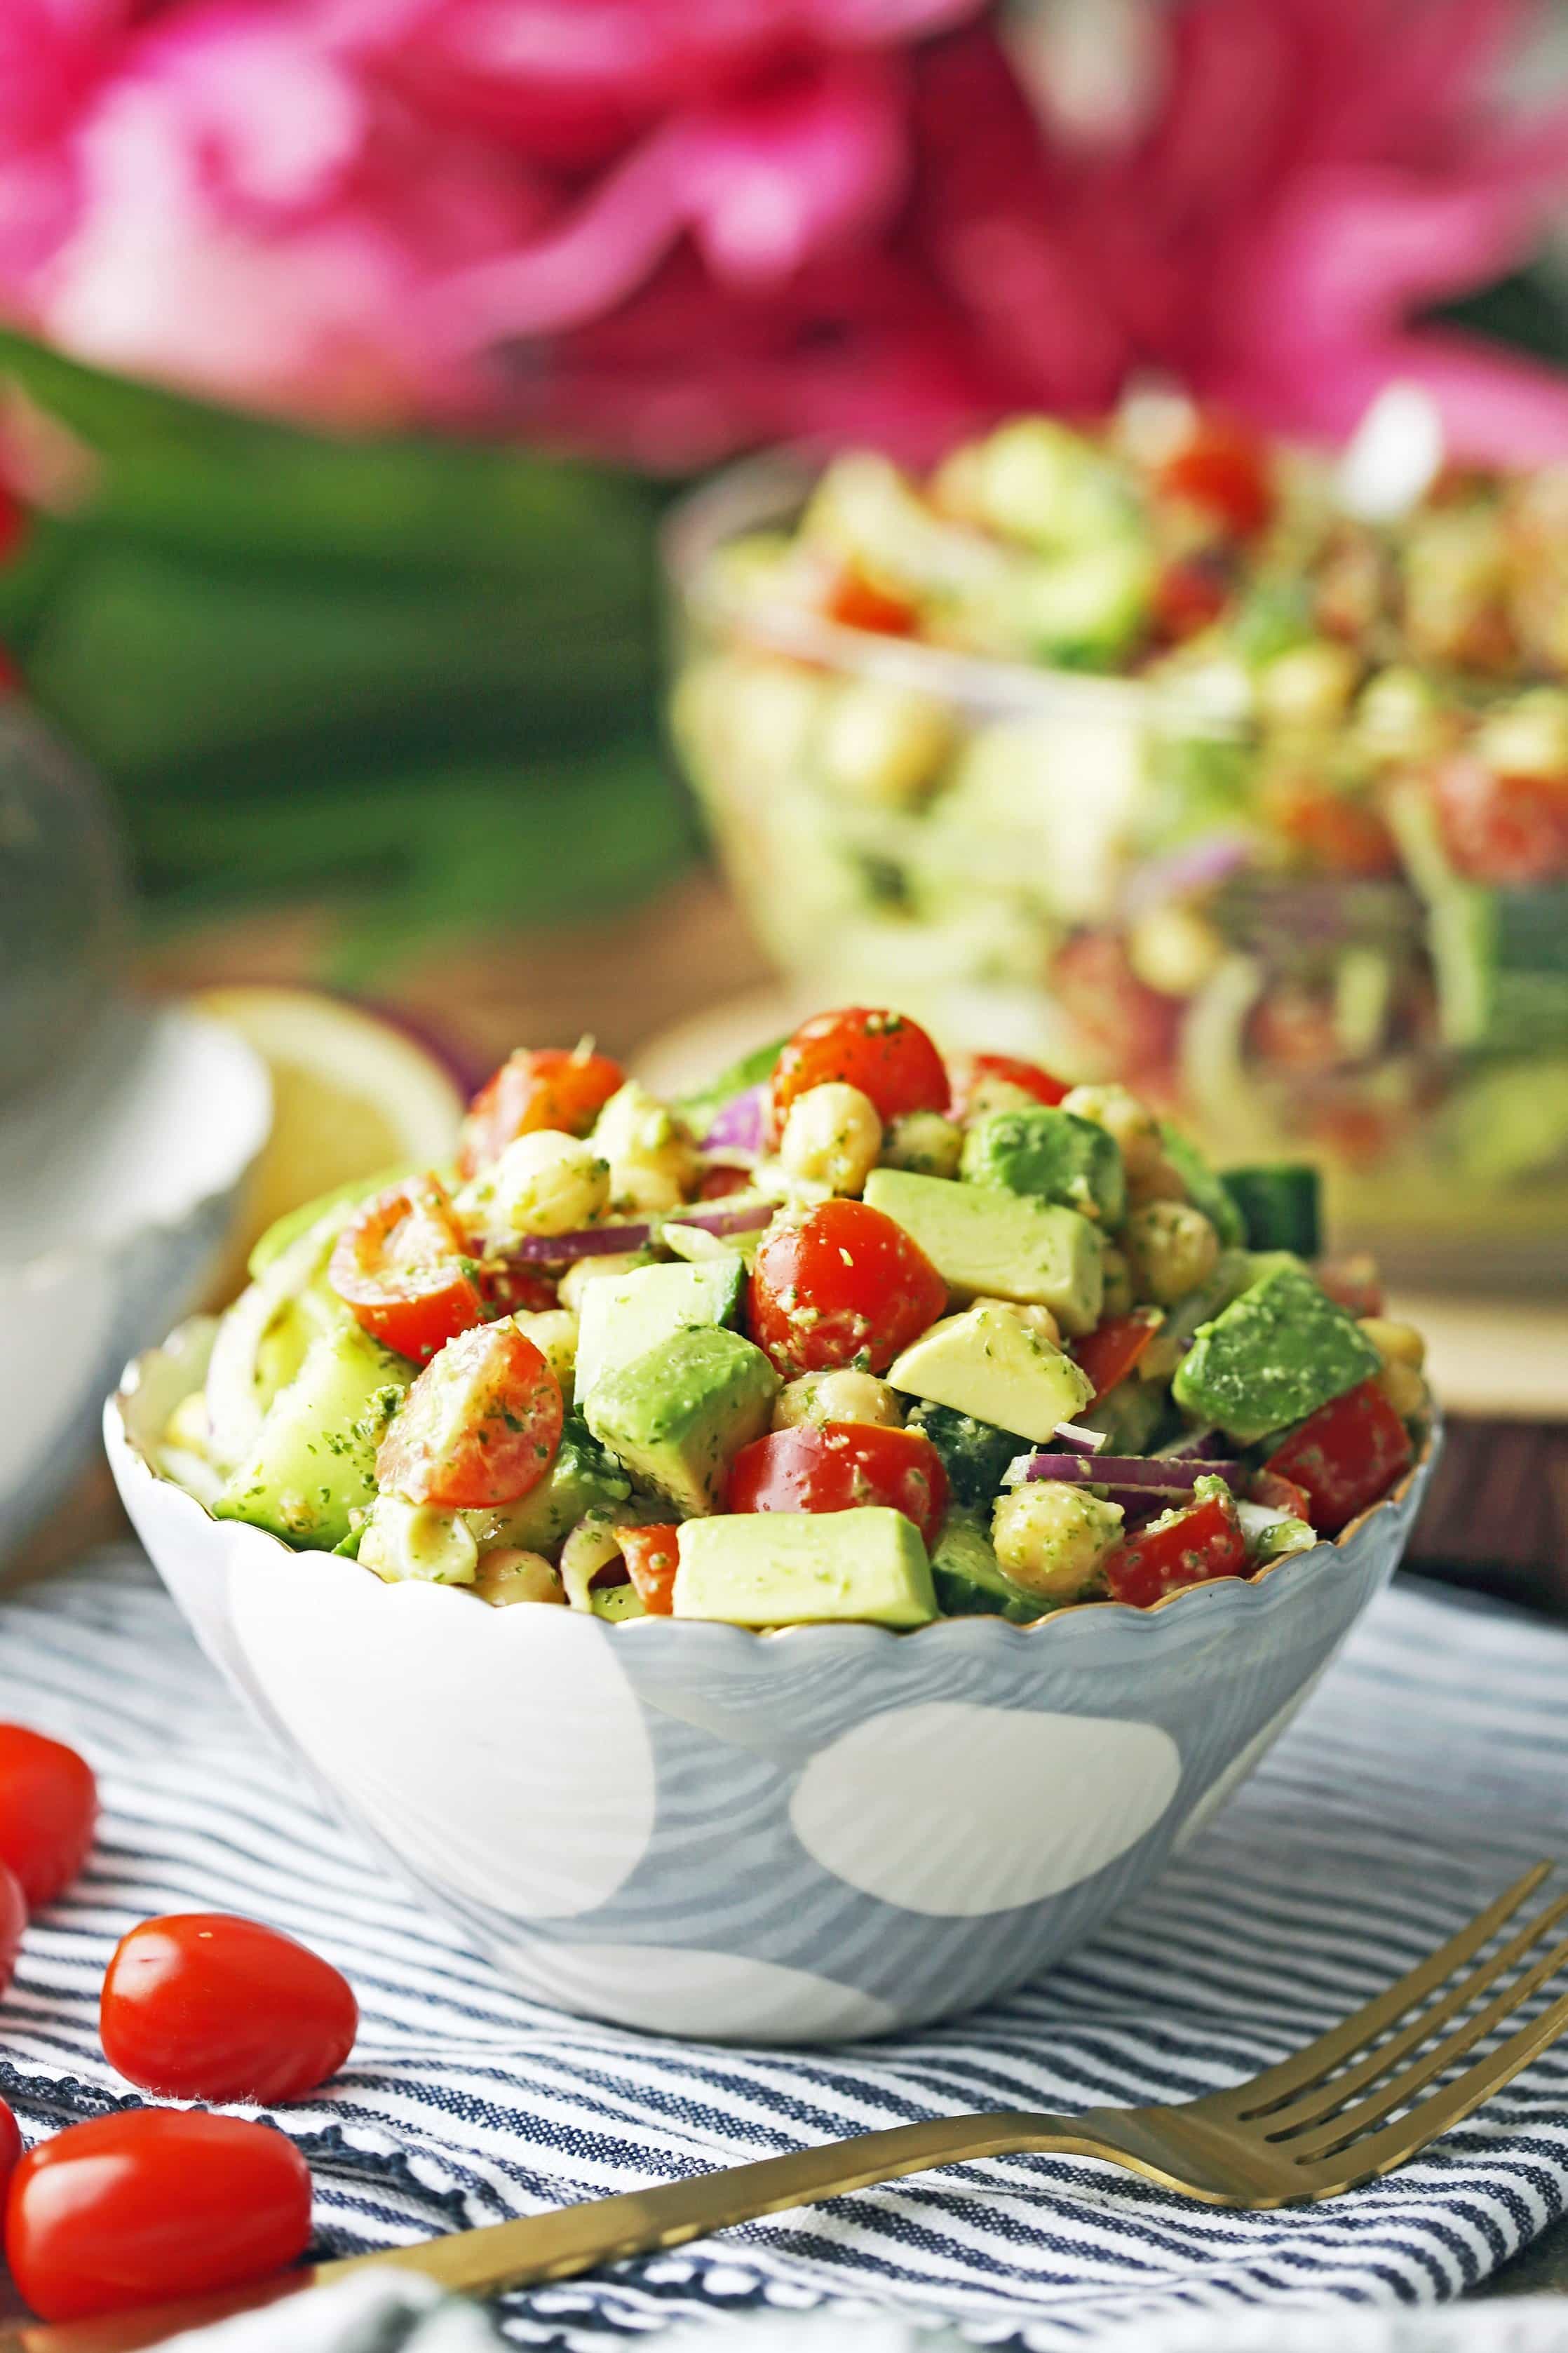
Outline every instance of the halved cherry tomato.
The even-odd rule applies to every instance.
[[[1184,1004],[1148,987],[1133,972],[1121,941],[1110,932],[1084,932],[1070,939],[1052,960],[1049,984],[1062,1008],[1080,1034],[1087,1055],[1137,1090],[1146,1092],[1167,1088],[1175,1065]]]
[[[981,1083],[988,1079],[1014,1086],[1048,1108],[1059,1104],[1070,1090],[1068,1084],[1032,1061],[1006,1055],[980,1053],[955,1057],[950,1067],[953,1117],[962,1120],[968,1116]]]
[[[835,1198],[771,1229],[763,1240],[751,1278],[749,1298],[752,1335],[785,1375],[859,1364],[879,1374],[947,1308],[947,1285],[918,1245],[892,1218],[858,1200]]]
[[[145,2108],[98,2117],[68,2128],[27,2151],[14,2172],[6,2204],[5,2249],[17,2288],[44,2320],[59,2322],[216,2291],[263,2278],[292,2263],[310,2242],[312,2186],[305,2161],[289,2139],[268,2126],[199,2111]]]
[[[1331,788],[1298,780],[1277,785],[1266,797],[1267,811],[1282,838],[1315,868],[1332,873],[1373,879],[1397,873],[1400,861],[1393,833],[1376,809]]]
[[[742,1449],[731,1466],[726,1506],[732,1513],[787,1512],[836,1513],[872,1504],[900,1510],[913,1523],[928,1546],[933,1541],[948,1504],[950,1482],[935,1445],[921,1432],[850,1422],[803,1424],[767,1435]]]
[[[1159,1310],[1144,1308],[1105,1319],[1091,1332],[1072,1343],[1072,1353],[1082,1370],[1094,1384],[1093,1403],[1097,1403],[1134,1369],[1164,1320]]]
[[[482,1322],[486,1313],[476,1262],[468,1253],[445,1189],[433,1176],[416,1176],[383,1193],[361,1208],[339,1235],[328,1267],[328,1281],[364,1330],[388,1348],[423,1365],[456,1335]]]
[[[1248,1500],[1266,1507],[1300,1519],[1310,1525],[1312,1521],[1312,1503],[1305,1489],[1291,1479],[1272,1471],[1265,1470],[1256,1473],[1249,1485]]]
[[[1405,1425],[1373,1378],[1322,1406],[1304,1421],[1272,1452],[1264,1468],[1300,1486],[1310,1499],[1310,1519],[1314,1528],[1326,1535],[1337,1535],[1361,1512],[1379,1499],[1413,1459],[1413,1445]]]
[[[906,601],[882,592],[856,572],[841,575],[830,591],[824,608],[826,617],[843,626],[888,635],[909,636],[913,632],[917,617],[915,608]]]
[[[1105,1575],[1111,1599],[1138,1607],[1148,1607],[1172,1592],[1201,1582],[1245,1575],[1247,1567],[1247,1547],[1233,1502],[1211,1495],[1175,1514],[1163,1526],[1152,1526],[1124,1540],[1106,1559]]]
[[[521,1260],[489,1252],[478,1261],[478,1281],[489,1315],[498,1317],[522,1313],[548,1312],[560,1306],[557,1283],[544,1272]]]
[[[537,1130],[553,1130],[585,1136],[604,1104],[625,1084],[625,1071],[614,1060],[586,1050],[517,1050],[471,1101],[461,1129],[458,1166],[466,1178],[494,1161],[520,1134]]]
[[[617,1529],[616,1534],[630,1581],[649,1615],[673,1615],[673,1587],[679,1561],[677,1525],[661,1525]]]
[[[173,1915],[143,1922],[122,1937],[108,1967],[100,1994],[100,2039],[110,2063],[137,2086],[161,2096],[215,2102],[248,2101],[266,2105],[300,2097],[338,2072],[353,2047],[358,2022],[357,2002],[349,1983],[336,1968],[291,1937],[257,1922],[221,1914]]]
[[[1156,471],[1155,481],[1159,493],[1201,510],[1234,536],[1247,537],[1263,528],[1274,511],[1274,499],[1264,447],[1258,438],[1232,420],[1212,413],[1196,419],[1190,438]]]
[[[16,1724],[0,1724],[0,1862],[16,1873],[28,1908],[35,1909],[52,1901],[77,1874],[91,1845],[98,1814],[97,1785],[91,1768],[75,1749]]]
[[[812,1018],[783,1047],[773,1074],[770,1104],[774,1139],[781,1135],[789,1108],[797,1097],[819,1084],[837,1082],[855,1085],[871,1100],[885,1124],[908,1112],[948,1109],[951,1090],[946,1069],[930,1036],[915,1023],[895,1012],[852,1007]]]
[[[7,2186],[23,2150],[22,2137],[12,2111],[5,2100],[0,2100],[0,2207],[3,2207]]]
[[[1568,871],[1568,776],[1552,777],[1497,774],[1472,758],[1454,758],[1440,770],[1436,782],[1438,812],[1446,845],[1456,867],[1469,878],[1506,888],[1521,888],[1561,879]]]
[[[1317,1260],[1312,1271],[1324,1293],[1357,1319],[1383,1315],[1386,1299],[1375,1261],[1369,1252],[1361,1252]]]
[[[6,1990],[14,1972],[28,1915],[26,1899],[21,1883],[13,1871],[0,1862],[0,1996]]]
[[[509,1319],[468,1330],[448,1343],[416,1379],[382,1442],[375,1465],[378,1482],[411,1501],[462,1509],[482,1508],[514,1501],[531,1491],[548,1472],[558,1451],[563,1419],[563,1397],[555,1375],[538,1347]]]

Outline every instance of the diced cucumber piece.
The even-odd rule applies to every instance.
[[[1236,1238],[1254,1251],[1287,1251],[1308,1261],[1321,1253],[1321,1179],[1317,1168],[1305,1164],[1283,1164],[1262,1166],[1227,1168],[1219,1180],[1245,1230]]]
[[[357,1324],[348,1324],[312,1341],[299,1372],[271,1402],[251,1451],[233,1472],[214,1509],[216,1516],[250,1522],[296,1545],[331,1550],[350,1534],[351,1513],[370,1504],[375,1493],[375,1459],[382,1440],[416,1373],[414,1366],[369,1338]]]
[[[1021,1623],[1031,1622],[1043,1615],[1048,1605],[1012,1583],[1001,1567],[984,1522],[973,1514],[956,1511],[949,1514],[931,1556],[931,1578],[939,1608],[944,1615],[991,1614]]]

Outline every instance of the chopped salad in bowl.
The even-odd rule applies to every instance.
[[[557,1606],[616,1620],[663,1615],[764,1630],[835,1620],[913,1630],[941,1617],[992,1614],[1023,1625],[1097,1600],[1147,1608],[1209,1580],[1252,1577],[1342,1532],[1410,1468],[1431,1413],[1417,1333],[1384,1318],[1371,1266],[1321,1256],[1315,1175],[1303,1166],[1215,1170],[1181,1134],[1119,1083],[1069,1087],[1038,1065],[999,1054],[944,1059],[925,1029],[898,1013],[853,1007],[819,1016],[681,1103],[663,1103],[595,1050],[515,1052],[469,1105],[455,1165],[350,1188],[282,1219],[252,1255],[252,1282],[219,1324],[203,1386],[181,1398],[163,1431],[158,1466],[224,1519],[253,1523],[299,1549],[352,1555],[369,1576],[453,1586],[492,1606]]]

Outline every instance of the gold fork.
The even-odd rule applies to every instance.
[[[55,2327],[25,2324],[0,2337],[0,2353],[133,2353],[184,2328],[384,2265],[414,2272],[453,2291],[479,2295],[578,2274],[616,2260],[687,2242],[726,2227],[934,2168],[1016,2154],[1059,2153],[1105,2159],[1204,2203],[1260,2210],[1331,2197],[1395,2168],[1467,2116],[1568,2028],[1568,1992],[1446,2084],[1439,2081],[1568,1962],[1568,1937],[1532,1961],[1528,1957],[1568,1911],[1568,1894],[1542,1908],[1490,1954],[1486,1948],[1552,1871],[1539,1863],[1417,1968],[1306,2048],[1240,2084],[1186,2102],[1132,2109],[1094,2108],[1074,2117],[1024,2112],[968,2114],[910,2124],[394,2250],[333,2262],[196,2301]],[[1470,2005],[1517,1969],[1479,2010]]]

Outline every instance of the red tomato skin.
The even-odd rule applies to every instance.
[[[837,1082],[854,1085],[870,1098],[884,1124],[915,1110],[947,1110],[952,1092],[945,1067],[929,1034],[905,1017],[885,1009],[848,1008],[814,1017],[798,1029],[781,1050],[771,1082],[770,1111],[774,1142],[781,1136],[790,1106],[798,1096],[823,1083]]]
[[[1237,537],[1247,538],[1266,525],[1273,512],[1274,498],[1263,447],[1254,436],[1227,418],[1211,414],[1197,420],[1189,440],[1159,469],[1156,480],[1160,492],[1203,510]]]
[[[649,1615],[673,1615],[673,1583],[679,1566],[679,1528],[674,1523],[620,1529],[617,1535],[629,1578]]]
[[[521,1134],[537,1130],[554,1130],[585,1136],[605,1103],[626,1082],[623,1068],[608,1057],[577,1050],[519,1049],[508,1059],[472,1099],[461,1130],[458,1159],[460,1175],[468,1179],[495,1160]]]
[[[1437,775],[1436,788],[1441,828],[1450,858],[1460,872],[1475,880],[1505,888],[1523,888],[1557,880],[1568,872],[1568,776],[1541,777],[1495,773],[1472,757],[1452,759]]]
[[[935,1445],[921,1432],[847,1421],[819,1425],[805,1424],[768,1434],[742,1449],[731,1466],[726,1505],[731,1512],[840,1512],[867,1504],[900,1510],[914,1525],[928,1546],[933,1542],[949,1502],[949,1481]]]
[[[15,1723],[0,1725],[0,1862],[16,1873],[29,1910],[50,1903],[76,1876],[91,1847],[98,1814],[97,1785],[91,1769],[77,1750]]]
[[[4,2203],[7,2186],[23,2152],[22,2137],[12,2110],[4,2100],[0,2100],[0,2208]]]
[[[1104,1319],[1093,1331],[1073,1343],[1072,1352],[1079,1366],[1094,1384],[1093,1404],[1100,1401],[1134,1369],[1164,1320],[1158,1310],[1143,1309]]]
[[[1266,1470],[1256,1472],[1249,1485],[1248,1497],[1250,1501],[1300,1519],[1309,1525],[1312,1523],[1312,1501],[1305,1489],[1294,1481],[1278,1472]]]
[[[1406,1427],[1373,1378],[1320,1408],[1293,1431],[1268,1458],[1264,1470],[1293,1482],[1309,1494],[1311,1524],[1321,1534],[1334,1535],[1381,1496],[1413,1460],[1414,1449]]]
[[[339,1235],[329,1263],[328,1281],[364,1330],[383,1345],[419,1364],[427,1363],[447,1341],[485,1319],[485,1301],[446,1192],[435,1176],[422,1176],[390,1188],[362,1207]]]
[[[952,1090],[952,1115],[960,1121],[967,1117],[980,1082],[990,1078],[1019,1088],[1044,1106],[1056,1107],[1070,1091],[1068,1084],[1032,1061],[1003,1054],[976,1054],[957,1058],[949,1073]]]
[[[100,1995],[100,2035],[106,2057],[126,2079],[160,2097],[265,2105],[301,2097],[335,2073],[351,2052],[358,2026],[357,2001],[339,1970],[300,1943],[262,1924],[222,1914],[172,1915],[142,1923],[121,1940],[106,1973]]]
[[[857,573],[842,575],[830,591],[825,608],[826,617],[841,626],[887,635],[906,637],[913,633],[917,617],[915,608],[905,601],[882,592]]]
[[[413,1502],[461,1509],[487,1508],[520,1499],[546,1476],[559,1450],[564,1407],[557,1378],[539,1349],[515,1324],[504,1319],[459,1335],[416,1377],[376,1455],[377,1482]]]
[[[1356,1318],[1380,1316],[1384,1313],[1385,1294],[1373,1261],[1369,1253],[1357,1253],[1337,1259],[1319,1259],[1313,1269],[1314,1276],[1326,1294]]]
[[[946,1311],[947,1286],[923,1252],[894,1220],[860,1201],[835,1198],[771,1229],[762,1243],[750,1282],[749,1308],[752,1335],[785,1377],[862,1362],[873,1372],[883,1372],[900,1350]]]
[[[28,1908],[23,1886],[13,1871],[0,1862],[0,1996],[7,1989],[14,1973],[28,1916]]]
[[[282,2269],[302,2253],[310,2237],[310,2179],[304,2160],[289,2140],[268,2126],[196,2111],[143,2108],[77,2124],[28,2151],[13,2174],[6,2203],[5,2250],[16,2284],[30,2307],[47,2322],[62,2322],[245,2284]]]
[[[1198,1583],[1246,1575],[1247,1553],[1234,1505],[1211,1496],[1185,1510],[1164,1528],[1134,1534],[1117,1546],[1104,1565],[1110,1599],[1140,1608],[1148,1608],[1169,1594]]]
[[[738,1192],[747,1190],[753,1181],[753,1170],[737,1165],[717,1164],[707,1168],[699,1181],[698,1196],[700,1200],[714,1200],[727,1198]]]

